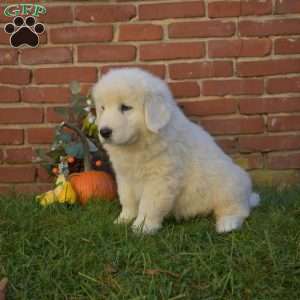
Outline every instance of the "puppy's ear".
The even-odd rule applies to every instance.
[[[166,100],[163,95],[161,95],[155,94],[157,95],[152,95],[148,97],[145,101],[145,121],[147,128],[151,131],[155,133],[158,133],[159,129],[163,128],[169,121],[171,117],[171,107],[170,105]]]

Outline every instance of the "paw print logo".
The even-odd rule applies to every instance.
[[[41,23],[36,23],[35,17],[29,16],[25,18],[18,16],[13,19],[13,23],[7,23],[4,29],[6,33],[11,34],[10,38],[10,42],[11,46],[16,48],[22,45],[27,45],[30,47],[37,47],[39,43],[39,37],[38,35],[43,33],[45,29],[44,25]]]

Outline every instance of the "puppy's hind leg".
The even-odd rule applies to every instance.
[[[216,229],[218,233],[223,233],[230,232],[241,227],[245,218],[246,217],[237,216],[233,215],[230,215],[226,216],[218,217],[216,225]]]
[[[239,198],[237,197],[227,199],[222,202],[218,204],[217,208],[215,209],[216,221],[216,231],[219,233],[223,233],[230,232],[234,230],[239,229],[242,225],[245,219],[249,216],[250,210],[249,204],[247,200],[243,200],[243,197]]]
[[[137,200],[134,192],[129,183],[128,184],[123,181],[118,182],[118,189],[120,201],[122,207],[122,211],[118,217],[114,222],[114,224],[127,224],[129,223],[137,217],[138,211],[138,200]]]

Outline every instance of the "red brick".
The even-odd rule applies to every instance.
[[[14,108],[1,108],[0,111],[0,124],[25,124],[29,123],[30,124],[43,122],[43,109],[39,108],[23,107],[16,107]]]
[[[0,183],[0,195],[3,194],[1,195],[6,195],[12,192],[12,186],[10,185],[5,184],[7,185],[1,185]]]
[[[236,138],[216,138],[216,142],[223,150],[224,151],[229,154],[236,153],[237,151],[237,142]]]
[[[120,30],[119,35],[119,40],[122,41],[146,41],[157,40],[161,40],[163,36],[163,31],[162,26],[153,24],[123,24],[125,25],[120,25],[119,30]]]
[[[300,144],[300,139],[299,135],[278,135],[264,136],[258,135],[256,136],[249,136],[239,137],[239,147],[241,152],[252,152],[259,151],[264,152],[284,150],[295,150],[293,149],[299,150]]]
[[[4,13],[5,6],[0,6],[0,22],[2,23],[6,23],[11,21],[9,17],[5,16]]]
[[[291,131],[300,130],[300,115],[289,115],[287,116],[270,116],[269,115],[267,124],[268,126],[268,131],[272,132],[283,131]]]
[[[275,13],[280,14],[285,14],[300,13],[300,2],[297,0],[276,0],[275,5]]]
[[[26,69],[16,68],[4,68],[0,69],[0,83],[15,84],[19,85],[28,84],[30,81],[30,70]]]
[[[73,54],[71,48],[63,47],[52,47],[50,48],[42,48],[26,49],[22,49],[21,52],[21,62],[24,64],[32,65],[41,64],[46,64],[67,63],[71,63]]]
[[[273,6],[272,0],[266,0],[262,1],[260,0],[256,0],[254,1],[241,1],[242,6],[241,13],[242,16],[251,15],[263,15],[272,14]]]
[[[138,64],[134,65],[107,65],[102,67],[101,70],[101,74],[104,74],[108,72],[109,70],[117,68],[130,68],[135,67],[143,69],[163,79],[165,78],[165,69],[166,69],[165,65],[153,64],[143,64],[141,65]]]
[[[204,116],[222,114],[228,114],[235,113],[237,109],[237,105],[235,100],[231,99],[218,99],[216,100],[206,100],[196,101],[180,102],[180,106],[182,107],[185,114],[189,115],[200,116]]]
[[[88,46],[78,46],[78,61],[81,62],[125,62],[135,60],[136,56],[136,47],[132,45],[92,45]]]
[[[0,103],[9,102],[19,102],[19,90],[15,88],[4,86],[0,86]]]
[[[16,184],[14,187],[14,192],[23,194],[35,196],[34,195],[43,193],[52,189],[53,189],[53,182],[52,184],[48,183],[38,184],[36,182],[32,184],[27,183],[25,184]]]
[[[40,182],[53,182],[53,176],[50,175],[44,167],[41,166],[37,168],[37,181]]]
[[[95,82],[97,79],[97,69],[94,67],[59,67],[55,68],[43,68],[35,69],[33,72],[35,82],[39,84],[53,84],[68,83],[75,80],[82,82]]]
[[[208,15],[210,18],[221,17],[227,17],[240,16],[241,14],[241,2],[239,1],[218,1],[216,2],[208,3]]]
[[[0,168],[0,182],[2,183],[6,183],[33,182],[35,178],[35,167],[31,166],[21,167],[16,167],[8,166],[10,167],[4,166],[6,167],[2,166]]]
[[[255,99],[242,99],[239,104],[240,113],[245,114],[250,114],[269,113],[292,112],[300,112],[300,98],[259,98]]]
[[[202,83],[202,94],[208,96],[217,96],[232,95],[259,94],[263,94],[264,84],[263,80],[253,79],[246,79],[244,80],[234,79],[232,80],[207,80]]]
[[[17,50],[13,49],[8,49],[2,48],[4,49],[0,49],[0,65],[16,65],[18,62],[18,54]]]
[[[199,17],[204,16],[205,12],[205,9],[203,1],[182,1],[184,2],[170,3],[165,3],[143,4],[139,5],[139,20],[152,20],[159,19],[176,18]]]
[[[48,38],[47,27],[44,32],[41,34],[39,34],[39,45],[43,45],[47,44],[48,40]]]
[[[267,83],[266,89],[268,93],[273,94],[279,93],[300,92],[300,77],[292,77],[288,78],[273,78],[268,80]]]
[[[140,45],[140,59],[144,61],[161,60],[167,60],[189,58],[200,58],[205,56],[205,50],[204,43],[198,42],[188,42],[184,43],[166,43],[150,44]]]
[[[117,4],[115,5],[97,5],[79,6],[75,7],[75,19],[79,21],[88,22],[96,22],[100,23],[107,22],[107,23],[128,21],[136,16],[136,10],[135,6],[130,4],[126,5]]]
[[[5,32],[4,30],[0,30],[0,44],[3,45],[10,45],[10,35]]]
[[[28,143],[33,144],[50,144],[53,142],[54,136],[54,128],[50,128],[49,127],[45,128],[31,128],[27,129]]]
[[[245,39],[223,40],[216,40],[208,41],[208,53],[209,57],[260,57],[265,56],[270,54],[272,47],[272,43],[271,39],[264,38],[262,39]]]
[[[237,74],[242,77],[264,76],[281,74],[296,73],[300,72],[300,59],[278,59],[276,60],[253,61],[246,61],[237,63]]]
[[[52,43],[60,44],[75,43],[98,42],[105,42],[112,41],[113,37],[113,27],[110,25],[102,25],[100,26],[86,26],[82,27],[76,26],[50,29],[50,39]]]
[[[234,35],[235,31],[235,22],[226,22],[220,21],[211,20],[207,21],[186,22],[172,23],[168,26],[169,36],[171,38],[182,38],[203,37],[228,37]]]
[[[210,133],[215,135],[232,134],[241,134],[260,133],[264,132],[264,119],[261,117],[254,117],[250,118],[241,118],[219,119],[209,119],[201,120],[201,123],[205,129],[209,131]]]
[[[73,21],[72,7],[70,5],[66,6],[49,6],[48,4],[47,9],[47,13],[44,15],[40,15],[38,19],[40,21],[39,22],[52,24],[61,23],[68,23]]]
[[[36,156],[32,148],[28,147],[24,148],[19,148],[7,149],[6,152],[6,162],[10,164],[11,164],[20,163],[18,164],[27,163],[32,163],[34,160]]]
[[[208,3],[208,16],[212,18],[221,17],[233,17],[237,16],[258,15],[272,14],[272,0],[260,1],[262,0],[242,1],[230,1],[220,1],[212,2]]]
[[[300,38],[280,38],[274,41],[275,54],[295,54],[300,53]]]
[[[220,77],[225,77],[232,76],[233,72],[233,67],[232,62],[226,61],[211,61],[205,62],[183,63],[177,63],[169,65],[170,78],[175,79],[191,79],[197,78]]]
[[[55,107],[48,107],[46,110],[46,122],[49,123],[59,123],[65,120],[65,117],[60,114],[59,113],[55,111]]]
[[[289,169],[299,169],[300,167],[300,152],[295,152],[297,153],[278,154],[274,155],[268,155],[267,163],[267,167],[270,169],[280,170]]]
[[[24,143],[24,134],[23,129],[0,129],[0,144],[3,145],[19,145]]]
[[[181,82],[170,82],[169,85],[170,88],[174,97],[180,98],[189,97],[196,97],[200,95],[200,88],[197,82],[185,81]]]
[[[4,159],[4,153],[1,149],[0,151],[0,164],[2,164]]]
[[[81,95],[87,95],[91,94],[91,91],[94,85],[93,83],[88,83],[86,84],[80,84],[81,90]]]
[[[254,36],[261,37],[259,36],[282,35],[291,35],[300,33],[300,19],[275,19],[271,20],[256,21],[248,20],[244,20],[239,22],[239,32],[241,36]]]
[[[69,88],[65,87],[26,87],[21,90],[21,98],[23,102],[34,103],[67,103],[69,102],[70,94]]]
[[[42,45],[47,44],[48,40],[48,35],[47,31],[45,31],[43,33],[39,35],[39,45]],[[47,30],[47,28],[45,29]]]

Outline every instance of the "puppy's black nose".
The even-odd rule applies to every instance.
[[[106,139],[110,137],[112,133],[112,129],[111,129],[107,127],[104,127],[100,129],[100,133],[102,137]]]

